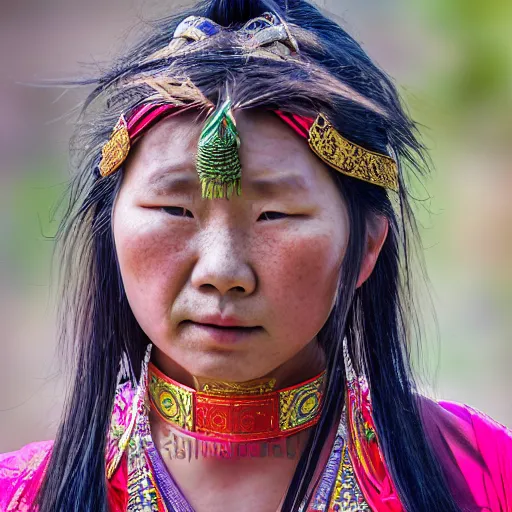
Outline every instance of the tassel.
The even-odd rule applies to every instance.
[[[229,98],[211,117],[206,123],[203,129],[199,140],[196,165],[202,188],[202,197],[207,199],[224,198],[229,199],[233,194],[241,195],[241,164],[239,155],[240,139],[236,127],[235,121],[231,111],[231,102]]]

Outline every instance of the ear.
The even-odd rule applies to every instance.
[[[366,245],[359,276],[356,287],[360,287],[370,276],[374,268],[383,245],[386,239],[388,233],[389,225],[388,219],[384,216],[378,215],[367,221]]]

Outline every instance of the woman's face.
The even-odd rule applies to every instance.
[[[165,119],[152,128],[136,145],[125,168],[125,176],[114,208],[113,229],[121,273],[129,303],[138,322],[155,346],[159,365],[177,379],[192,376],[240,382],[274,374],[294,361],[306,367],[316,344],[315,337],[329,316],[336,294],[338,277],[348,242],[349,226],[345,205],[325,167],[302,139],[272,113],[242,113],[235,117],[241,140],[242,195],[226,199],[203,200],[194,161],[202,124],[187,114]]]

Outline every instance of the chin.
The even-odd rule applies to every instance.
[[[244,382],[261,378],[270,373],[275,367],[267,361],[261,361],[261,355],[247,350],[237,350],[232,347],[224,347],[220,348],[211,346],[182,344],[173,343],[166,346],[161,344],[159,349],[157,344],[156,361],[158,367],[171,378],[188,385],[192,384],[192,377],[229,382]],[[265,364],[257,364],[258,361]]]
[[[263,375],[248,371],[248,368],[242,367],[237,367],[237,365],[229,364],[221,364],[213,361],[209,364],[204,364],[196,366],[192,372],[190,372],[193,376],[201,378],[227,382],[245,382],[259,378]]]
[[[248,364],[243,357],[238,360],[237,354],[229,353],[211,353],[211,352],[194,358],[194,361],[188,361],[192,364],[184,364],[184,368],[193,376],[206,379],[230,382],[244,382],[260,378],[271,371],[259,370],[252,365]]]

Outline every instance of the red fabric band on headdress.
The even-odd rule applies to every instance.
[[[190,108],[190,106],[186,105],[160,104],[145,104],[135,109],[135,110],[127,120],[127,126],[130,139],[132,142],[138,137],[163,118]]]
[[[294,129],[296,133],[305,138],[308,139],[310,130],[314,122],[314,118],[311,118],[283,112],[279,110],[275,110],[274,113],[279,117],[287,124]]]
[[[146,104],[137,108],[130,116],[127,120],[127,126],[130,139],[132,142],[159,121],[165,117],[186,110],[194,108],[194,106],[186,105],[160,104]],[[275,109],[273,112],[295,131],[300,136],[307,139],[309,135],[309,131],[315,119],[287,113]]]

